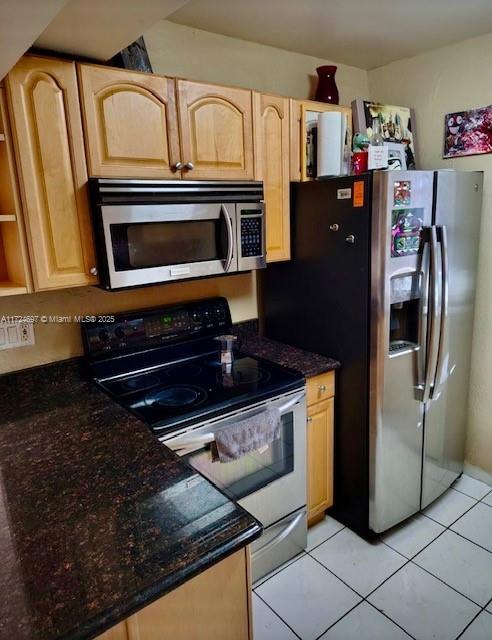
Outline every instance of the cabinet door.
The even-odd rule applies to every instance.
[[[289,115],[289,99],[256,93],[253,93],[254,110],[253,114],[255,135],[255,176],[257,180],[263,180],[264,188],[266,219],[266,239],[267,261],[270,262],[290,259],[290,220],[289,197],[289,130],[290,126]]]
[[[90,273],[95,267],[94,249],[87,194],[87,177],[75,64],[68,62],[27,56],[21,60],[8,75],[6,81],[10,105],[20,183],[26,222],[35,290],[41,290],[95,284],[97,279]]]
[[[162,640],[166,639],[179,640],[250,640],[250,627],[251,587],[247,570],[247,549],[242,549],[143,609],[126,620],[128,636],[128,640]]]
[[[252,93],[247,90],[196,83],[178,79],[177,83],[182,156],[182,160],[186,168],[182,176],[188,179],[237,179],[248,180],[253,178]]]
[[[308,450],[307,458],[308,476],[308,524],[333,504],[333,448],[334,398],[308,406],[307,446]]]
[[[95,640],[128,640],[127,625],[126,621],[123,621],[97,637]]]
[[[176,173],[175,165],[179,160],[179,149],[174,80],[148,74],[90,65],[79,65],[79,71],[88,157],[89,172],[91,176],[161,178],[180,177],[180,172]]]

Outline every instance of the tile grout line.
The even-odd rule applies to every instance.
[[[443,584],[471,602],[472,603],[482,609],[483,605],[475,601],[469,596],[459,591],[454,587],[446,582],[438,576],[434,574],[424,567],[423,567],[412,560],[411,559],[410,563],[422,570],[439,581]]]
[[[282,617],[270,606],[268,602],[263,599],[260,595],[256,593],[257,597],[273,612],[275,616],[281,620],[292,632],[297,639],[301,640],[303,640],[302,639]]]
[[[345,613],[339,618],[322,631],[315,639],[316,640],[320,640],[321,637],[325,634],[333,627],[337,624],[353,611],[364,601],[362,600],[356,604],[352,607]]]
[[[380,541],[394,551],[401,555],[409,561],[411,561],[432,544],[445,533],[448,529],[441,524],[444,528],[436,537],[429,542],[416,553],[409,558],[399,551],[393,547],[383,540]],[[437,521],[432,521],[435,522]]]
[[[471,498],[479,502],[481,501],[489,495],[490,495],[491,491],[487,492],[485,495],[480,498],[476,498],[475,496],[472,496],[459,489],[458,489],[453,486],[452,486],[447,490],[452,489],[460,493],[461,494]]]
[[[345,585],[348,588],[352,591],[359,597],[364,600],[364,596],[358,592],[330,569],[323,564],[323,563],[313,556],[309,554],[308,554],[312,559],[326,570],[332,575]]]
[[[321,542],[314,546],[309,549],[304,550],[307,553],[309,553],[323,544],[334,537],[342,531],[347,528],[344,524],[342,528],[337,531],[329,536]]]
[[[447,583],[443,580],[415,562],[414,559],[448,530],[465,540],[490,553],[489,550],[451,529],[454,524],[472,510],[480,502],[490,507],[482,500],[491,495],[492,491],[488,493],[479,500],[458,490],[454,490],[476,501],[473,505],[447,526],[429,516],[422,511],[418,512],[444,528],[442,532],[410,558],[393,548],[379,536],[378,541],[382,543],[400,556],[405,559],[405,563],[385,579],[374,589],[364,597],[310,553],[345,529],[345,525],[340,529],[313,547],[306,551],[297,558],[261,583],[258,588],[307,555],[320,565],[360,598],[362,599],[323,631],[316,639],[317,640],[349,614],[363,602],[374,608],[411,638],[415,638],[407,630],[368,600],[378,589],[401,570],[409,564],[419,568],[479,608],[477,613],[455,639],[458,640],[479,615],[492,603],[492,599],[484,605],[479,604]],[[294,634],[297,638],[301,638],[284,619],[257,593],[254,588],[255,593],[260,599]]]
[[[398,627],[407,635],[414,640],[416,640],[415,636],[414,636],[407,630],[402,626],[398,623],[393,620],[387,613],[377,607],[372,603],[365,599],[364,600],[368,605],[372,607],[382,615]]]
[[[459,638],[461,638],[466,631],[473,623],[482,613],[485,609],[481,609],[472,619],[464,628],[458,635],[455,640],[459,640]]]
[[[452,529],[448,530],[463,539],[472,544],[485,551],[489,553],[492,553],[492,551],[489,549],[483,546],[468,538],[462,534]]]
[[[288,564],[284,563],[285,566],[281,566],[278,570],[273,570],[270,575],[264,577],[259,579],[253,586],[253,591],[259,588],[265,584],[270,580],[278,575],[287,569],[305,556],[307,553],[304,549],[299,555],[290,561],[287,561]]]
[[[362,599],[348,611],[333,623],[318,636],[317,640],[325,633],[340,621],[363,602],[366,602],[378,611],[389,620],[404,631],[408,635],[412,638],[415,638],[398,623],[392,619],[386,614],[380,610],[366,599],[387,580],[393,576],[411,561],[409,560],[400,554],[406,561],[401,567],[394,572],[372,591],[366,596],[364,596],[358,592],[330,569],[320,562],[319,560],[312,556],[309,556],[335,577],[358,596]]]
[[[260,587],[271,579],[276,576],[306,555],[309,555],[309,551],[311,551],[317,548],[336,535],[341,531],[346,528],[344,524],[341,529],[332,534],[309,550],[305,549],[294,559],[290,562],[281,568],[276,571],[272,572],[266,579],[260,578],[257,585],[253,585],[253,591]]]
[[[492,551],[486,548],[463,535],[451,528],[453,526],[462,518],[468,513],[475,507],[479,504],[484,504],[487,506],[491,506],[478,500],[476,500],[476,504],[471,507],[455,520],[447,526],[429,516],[422,511],[418,512],[420,513],[432,521],[440,525],[441,526],[445,527],[445,531],[442,532],[438,537],[448,530],[471,543],[480,548],[492,554]]]

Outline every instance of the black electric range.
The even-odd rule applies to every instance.
[[[259,358],[236,351],[232,367],[226,368],[220,363],[219,352],[220,345],[215,338],[231,331],[232,325],[229,307],[226,298],[215,298],[186,304],[125,314],[82,325],[86,358],[91,376],[97,384],[121,404],[151,426],[154,431],[160,434],[302,387],[305,381],[302,374]]]

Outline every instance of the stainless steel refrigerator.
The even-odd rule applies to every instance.
[[[363,535],[382,532],[429,505],[441,495],[462,472],[463,465],[483,178],[482,172],[431,171],[381,172],[291,185],[292,261],[268,265],[261,279],[264,335],[341,360],[342,367],[337,374],[335,413],[335,493],[333,515]]]

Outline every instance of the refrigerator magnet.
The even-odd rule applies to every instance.
[[[407,206],[411,204],[411,181],[394,181],[394,189],[393,206]]]

